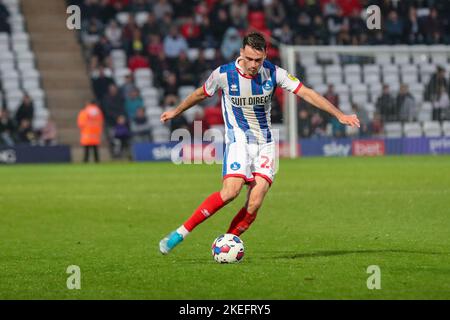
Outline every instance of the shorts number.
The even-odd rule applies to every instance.
[[[269,157],[265,156],[261,156],[262,160],[263,158],[263,163],[261,164],[261,168],[265,169],[269,169],[273,167],[273,159],[270,163],[270,165],[268,164],[270,160]]]

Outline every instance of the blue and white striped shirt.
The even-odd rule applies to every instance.
[[[226,134],[226,143],[230,143],[241,137],[246,138],[248,142],[269,143],[273,141],[270,116],[271,106],[271,101],[277,85],[281,86],[280,87],[296,94],[303,84],[295,77],[291,75],[285,70],[265,60],[256,75],[252,77],[245,75],[239,63],[240,57],[235,61],[221,66],[213,71],[203,86],[204,93],[208,96],[212,96],[218,89],[222,89],[222,111],[225,124]]]

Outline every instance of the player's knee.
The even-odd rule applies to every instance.
[[[223,201],[226,203],[230,202],[236,198],[237,198],[240,192],[241,188],[242,187],[226,187],[228,188],[223,188],[220,193]]]

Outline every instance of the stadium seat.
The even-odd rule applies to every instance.
[[[425,121],[427,122],[423,122],[423,131],[425,136],[428,137],[440,137],[442,134],[442,130],[440,122],[436,121]]]
[[[387,53],[381,53],[383,54],[378,54],[375,56],[375,60],[376,64],[381,65],[389,65],[392,63],[392,59],[391,54]]]
[[[389,122],[384,125],[384,129],[386,137],[391,138],[397,138],[402,137],[402,124],[399,122]]]
[[[322,75],[316,74],[315,75],[311,75],[307,76],[306,81],[308,84],[308,85],[313,87],[317,85],[319,85],[323,83],[323,79]]]
[[[323,73],[323,71],[322,66],[316,65],[306,65],[305,68],[305,72],[307,77],[320,75],[321,77]]]
[[[298,61],[304,66],[316,66],[317,64],[317,59],[314,53],[302,53],[298,55]]]
[[[353,102],[361,106],[363,106],[368,103],[369,99],[368,100],[368,95],[365,93],[352,93],[352,102]]]
[[[130,14],[127,12],[120,12],[116,14],[116,19],[120,24],[124,25],[128,22]]]
[[[148,18],[148,12],[139,12],[135,14],[135,19],[136,23],[140,28],[147,22]]]
[[[448,59],[448,55],[444,53],[432,53],[431,56],[431,62],[436,65],[445,65],[449,63]]]
[[[178,95],[181,100],[183,100],[184,99],[196,89],[195,86],[180,86],[178,90]]]
[[[317,84],[312,86],[314,90],[323,95],[327,91],[328,87],[326,84]]]
[[[342,80],[342,75],[340,74],[328,74],[326,77],[326,83],[328,84],[332,84],[336,85],[336,84],[344,82]]]
[[[213,60],[215,57],[216,53],[214,48],[209,48],[204,50],[204,56],[206,60]]]
[[[347,94],[347,96],[350,92],[349,88],[347,84],[339,83],[332,83],[330,84],[334,84],[334,91],[338,94]]]
[[[422,128],[420,123],[416,122],[408,122],[410,123],[405,123],[403,126],[403,132],[405,137],[421,137],[423,132],[422,133]]]
[[[394,63],[398,65],[409,65],[410,63],[410,55],[407,53],[395,53],[394,56]]]
[[[367,86],[365,84],[359,83],[357,84],[355,84],[351,85],[351,92],[354,94],[363,94],[361,93],[367,94]]]
[[[349,94],[343,93],[339,94],[338,93],[339,101],[340,105],[345,104],[350,104],[350,99]]]
[[[198,59],[199,53],[199,49],[197,48],[189,48],[187,52],[187,56],[190,61],[193,62],[191,61],[196,61]]]
[[[450,137],[450,121],[443,121],[442,125],[443,135],[446,137]]]

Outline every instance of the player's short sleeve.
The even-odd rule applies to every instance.
[[[210,75],[203,85],[203,90],[205,94],[209,97],[213,96],[216,91],[220,88],[220,73],[219,68],[216,68]]]
[[[295,94],[297,94],[298,90],[303,86],[302,82],[297,78],[282,68],[277,66],[276,69],[276,74],[277,84],[282,87],[282,88],[294,93]]]

